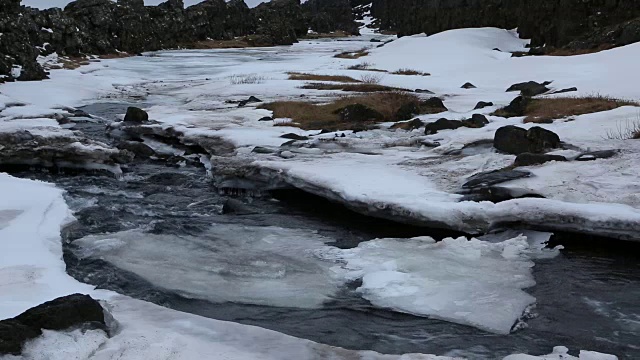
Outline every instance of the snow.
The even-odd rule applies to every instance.
[[[536,285],[530,269],[535,265],[531,260],[543,245],[528,242],[526,236],[517,236],[495,244],[475,239],[449,238],[437,243],[432,238],[424,237],[409,239],[381,239],[364,242],[354,249],[337,251],[332,254],[337,259],[346,263],[344,277],[349,280],[362,279],[362,284],[358,289],[362,296],[377,306],[394,310],[473,326],[495,333],[508,334],[527,308],[536,301],[522,289]],[[549,252],[557,254],[557,250],[548,250]]]
[[[570,350],[562,346],[558,346],[554,348],[552,353],[547,355],[541,356],[534,356],[522,354],[516,354],[505,357],[503,360],[534,360],[538,359],[547,360],[616,360],[619,359],[615,356],[591,351],[580,350],[578,357],[573,356],[568,353]]]

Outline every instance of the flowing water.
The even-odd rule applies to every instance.
[[[384,353],[427,353],[466,356],[472,359],[492,359],[518,352],[545,354],[557,345],[617,354],[621,359],[640,359],[640,246],[569,234],[556,234],[554,241],[567,247],[558,258],[537,260],[534,272],[537,285],[526,290],[538,300],[526,325],[509,335],[495,335],[470,327],[376,308],[355,294],[358,283],[336,284],[330,278],[331,268],[308,257],[307,250],[330,246],[349,248],[372,238],[429,235],[437,239],[460,234],[399,224],[361,216],[319,198],[293,190],[262,194],[227,194],[216,189],[204,169],[196,167],[171,167],[160,161],[142,161],[129,165],[122,179],[96,175],[71,175],[29,171],[17,175],[53,182],[67,191],[66,198],[78,221],[64,231],[65,260],[70,274],[81,281],[179,310],[212,318],[254,325],[327,344],[353,349],[369,349]],[[274,61],[287,56],[274,50],[245,52],[236,50],[218,56],[229,62]],[[129,104],[121,101],[85,106],[86,112],[111,120],[123,113]],[[103,124],[79,124],[77,129],[98,140],[106,141]],[[167,62],[177,72],[184,71],[187,59]],[[98,246],[88,250],[78,242],[91,237]],[[132,67],[145,61],[164,61],[155,57],[132,60]],[[123,248],[115,255],[109,256],[110,246]],[[197,76],[197,68],[188,71]]]

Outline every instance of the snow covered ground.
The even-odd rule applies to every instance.
[[[639,100],[640,90],[627,80],[640,50],[639,44],[595,54],[566,58],[511,58],[507,51],[523,50],[525,43],[510,32],[496,29],[465,29],[435,35],[406,37],[372,50],[370,56],[355,60],[333,58],[335,53],[373,47],[368,36],[340,41],[306,41],[293,46],[262,49],[158,52],[144,56],[95,62],[75,70],[53,70],[50,80],[34,83],[13,83],[0,85],[0,129],[12,126],[29,131],[67,131],[51,120],[63,105],[75,107],[98,101],[143,101],[157,127],[178,129],[189,139],[220,138],[238,147],[230,165],[214,157],[213,166],[244,166],[262,169],[266,176],[346,204],[363,213],[479,233],[506,222],[519,221],[542,228],[567,229],[626,238],[640,234],[640,199],[637,194],[639,143],[629,140],[605,140],[606,131],[639,113],[633,106],[545,125],[565,141],[583,149],[623,149],[618,157],[585,163],[553,163],[529,168],[535,176],[507,184],[514,191],[526,190],[544,195],[547,199],[520,199],[498,203],[462,201],[456,192],[469,175],[510,165],[514,157],[485,149],[452,157],[445,154],[478,140],[492,139],[494,131],[502,125],[522,123],[520,118],[489,117],[491,123],[482,129],[459,129],[426,136],[419,129],[413,132],[383,129],[354,134],[335,140],[333,133],[308,141],[301,148],[292,148],[287,160],[277,154],[284,133],[316,134],[259,120],[270,112],[225,103],[254,95],[265,101],[289,99],[328,100],[337,94],[299,88],[304,82],[287,80],[287,71],[360,76],[365,72],[346,69],[363,60],[390,71],[407,68],[430,72],[430,77],[386,74],[381,81],[388,86],[428,89],[443,97],[449,112],[420,117],[425,120],[468,117],[477,101],[492,101],[497,105],[480,111],[486,114],[509,102],[515,95],[504,90],[514,82],[553,80],[553,88],[579,87],[579,94],[597,93]],[[306,239],[289,248],[261,233],[247,237],[257,262],[239,265],[235,274],[221,274],[214,269],[204,269],[199,280],[214,278],[223,283],[226,275],[245,277],[249,285],[247,292],[225,292],[231,299],[210,298],[214,295],[206,286],[185,286],[180,278],[160,277],[147,271],[157,261],[148,243],[130,241],[136,235],[123,233],[84,239],[86,256],[102,256],[124,268],[132,265],[126,257],[144,254],[145,267],[127,269],[161,285],[214,301],[230,300],[305,307],[317,306],[347,280],[364,280],[357,292],[377,306],[461,323],[505,334],[534,300],[524,289],[535,284],[530,271],[537,254],[522,237],[495,244],[454,238],[435,245],[430,239],[385,239],[366,242],[352,250],[337,251],[312,234],[284,234]],[[299,358],[349,358],[387,358],[380,355],[339,350],[264,330],[195,317],[112,294],[93,290],[67,276],[60,258],[59,227],[69,216],[59,191],[49,185],[1,176],[0,213],[0,241],[10,244],[0,256],[0,288],[13,290],[0,292],[0,315],[7,318],[56,296],[79,291],[105,299],[122,326],[120,334],[108,340],[96,334],[80,339],[71,335],[49,334],[32,345],[34,355],[55,344],[81,341],[100,348],[93,358],[113,358],[122,351],[134,358],[149,358],[150,354],[176,354],[175,358],[205,357],[213,351],[232,359],[257,358],[263,346],[273,352],[263,358],[282,359],[286,349]],[[309,281],[315,288],[292,305],[277,297],[259,299],[253,291],[260,282],[258,272],[278,279],[283,269],[272,254],[283,251],[303,262],[299,276],[272,283],[296,293]],[[450,271],[434,272],[416,257],[400,262],[408,253],[455,271],[456,278],[474,279],[462,287]],[[183,243],[176,255],[193,258],[198,239]],[[237,84],[231,78],[256,74],[254,84]],[[276,149],[275,155],[251,153],[255,145]],[[439,148],[414,146],[424,140],[439,141]],[[177,260],[160,264],[171,271],[184,263]],[[608,359],[584,351],[579,359]],[[546,359],[568,358],[561,348]],[[509,275],[496,281],[494,274],[507,268]],[[459,87],[468,80],[479,87],[468,90]],[[188,266],[197,266],[211,259],[204,256]],[[433,358],[425,355],[405,355],[404,359]],[[25,193],[42,194],[34,198],[17,195]],[[221,250],[238,253],[232,246]],[[532,358],[518,355],[509,360]],[[487,272],[473,272],[479,266]],[[432,294],[433,285],[441,291]]]

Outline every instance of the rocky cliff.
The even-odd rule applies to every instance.
[[[183,0],[169,0],[157,6],[145,6],[143,0],[78,0],[70,3],[63,9],[57,8],[42,10],[21,6],[19,0],[0,0],[0,81],[35,80],[46,78],[46,73],[36,61],[37,55],[46,55],[55,52],[63,56],[73,56],[109,54],[119,51],[134,53],[180,47],[188,47],[199,41],[211,39],[224,40],[250,35],[253,43],[263,46],[292,44],[301,36],[307,33],[309,26],[309,8],[304,14],[299,0],[274,0],[251,9],[241,0],[207,0],[185,9]],[[327,30],[332,31],[352,20],[350,8],[346,0],[347,8],[341,7],[340,11],[348,10],[346,15],[328,24]],[[319,10],[333,11],[333,6],[327,6]],[[326,0],[331,5],[333,0]]]
[[[397,30],[401,36],[423,32],[431,34],[455,28],[480,27],[517,28],[523,38],[531,38],[534,46],[546,45],[556,47],[565,45],[582,35],[635,18],[640,16],[640,1],[634,0],[373,0],[372,15],[380,20],[383,29]]]
[[[309,0],[303,4],[303,9],[311,30],[320,33],[327,33],[336,30],[341,30],[354,35],[359,34],[358,24],[355,22],[352,3],[348,0]]]

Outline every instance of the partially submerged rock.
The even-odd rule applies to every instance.
[[[542,153],[549,149],[560,147],[560,139],[558,135],[553,132],[537,126],[527,130],[513,125],[509,125],[499,128],[496,132],[494,138],[494,147],[498,150],[507,153],[517,155],[524,153]]]
[[[528,153],[520,153],[516,158],[514,162],[514,166],[528,166],[537,165],[552,161],[567,161],[566,157],[559,155],[544,154]]]
[[[147,112],[137,107],[129,107],[124,118],[125,123],[126,122],[139,123],[144,123],[148,121],[149,120],[149,116]]]

